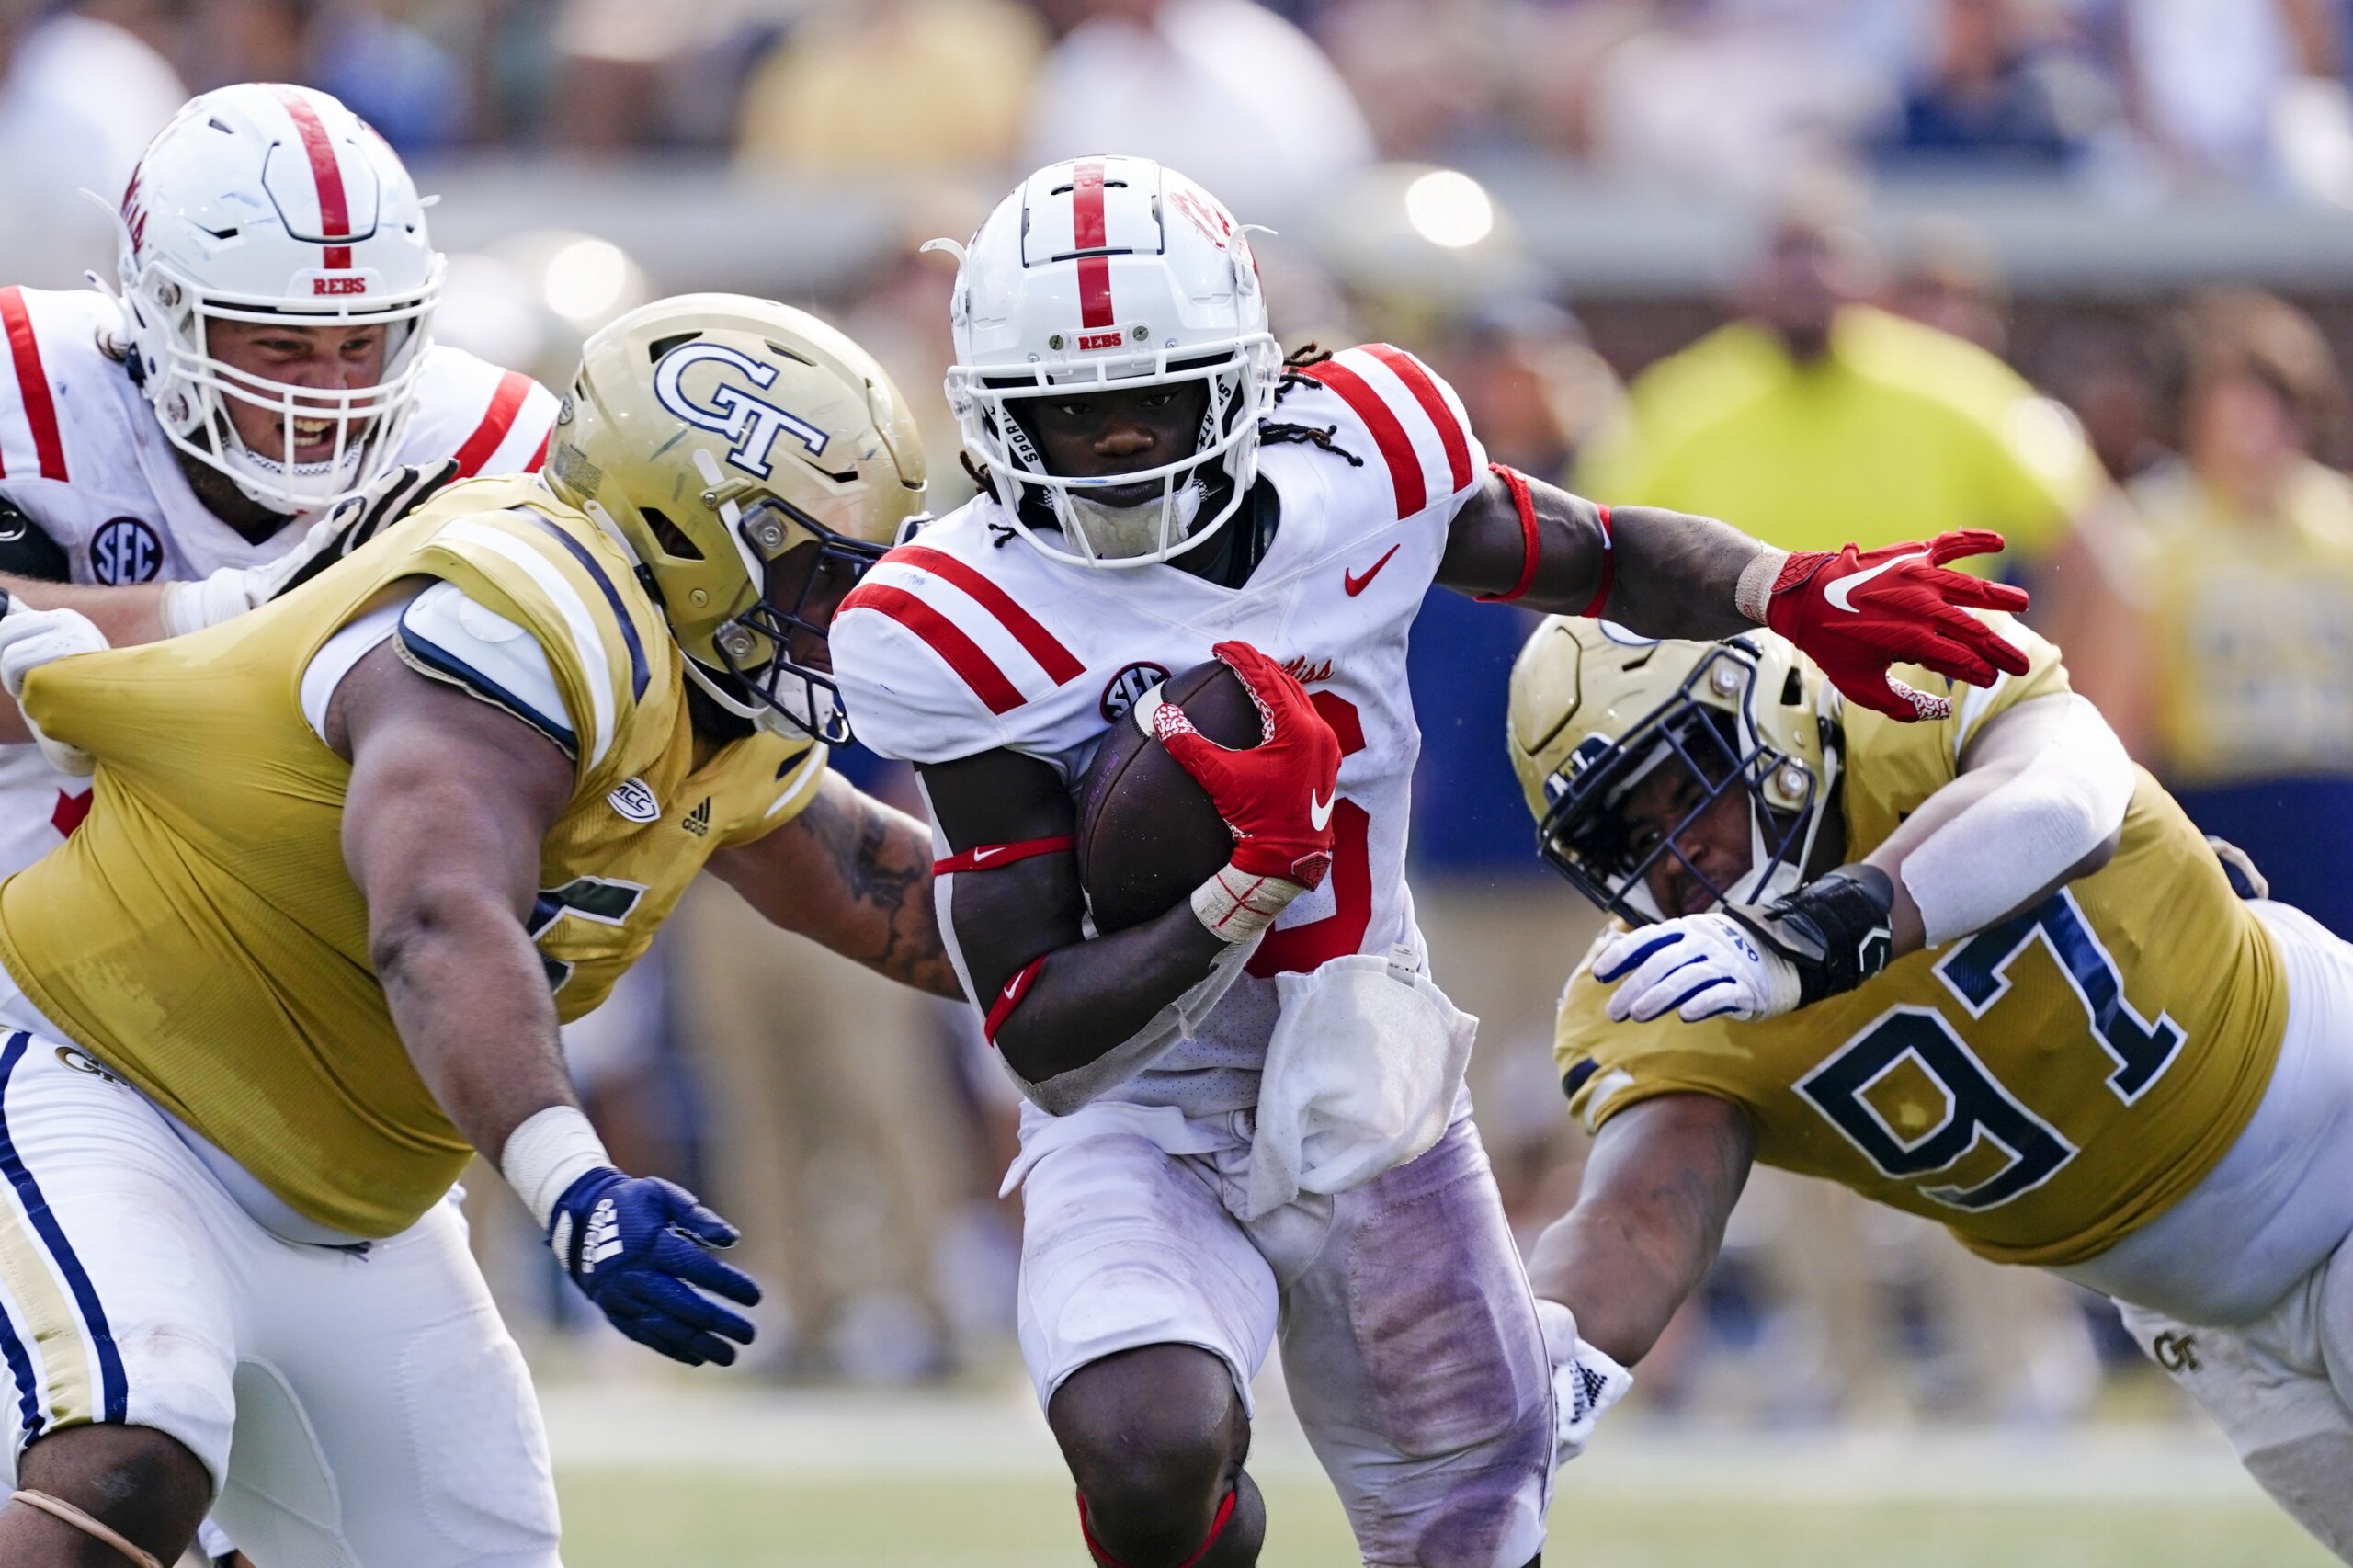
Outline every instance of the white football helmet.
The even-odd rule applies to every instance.
[[[175,447],[225,475],[257,503],[293,514],[315,510],[358,493],[388,468],[415,399],[444,266],[428,239],[423,203],[401,161],[381,137],[333,97],[307,86],[244,83],[194,97],[150,143],[122,199],[119,268],[133,371]],[[213,322],[385,324],[385,364],[378,385],[343,390],[310,389],[232,369],[208,349]],[[267,409],[278,419],[285,461],[257,454],[239,438],[227,415],[232,402]],[[311,445],[331,436],[333,444],[318,460],[296,463],[298,422]]]
[[[1231,518],[1256,478],[1259,422],[1272,412],[1282,369],[1246,235],[1220,201],[1185,176],[1144,157],[1093,156],[1055,164],[1032,175],[994,210],[967,246],[934,240],[961,259],[950,312],[956,358],[944,385],[967,449],[985,469],[995,495],[1025,540],[1055,559],[1087,567],[1132,568],[1165,560],[1203,540]],[[1175,462],[1114,478],[1091,480],[1051,474],[1014,405],[1080,385],[1175,385],[1205,383],[1207,405],[1195,449]],[[1097,505],[1087,492],[1154,482],[1161,483],[1158,499],[1131,508]],[[1041,500],[1057,527],[1042,535],[1021,516],[1024,498]],[[1204,471],[1221,471],[1230,483],[1220,506],[1206,508]]]

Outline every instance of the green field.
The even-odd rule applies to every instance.
[[[1720,1563],[1745,1568],[2325,1568],[2334,1560],[2259,1501],[2169,1505],[2146,1502],[1775,1504],[1744,1500],[1700,1504],[1681,1492],[1668,1498],[1571,1495],[1556,1509],[1550,1562],[1564,1568],[1686,1568]],[[781,1479],[760,1473],[687,1479],[674,1471],[570,1471],[563,1480],[568,1568],[1083,1568],[1067,1488],[1049,1481]],[[1271,1568],[1355,1568],[1339,1508],[1327,1491],[1303,1482],[1268,1487],[1272,1523],[1264,1562]]]
[[[2334,1560],[2273,1508],[2237,1466],[2220,1434],[2159,1398],[2081,1426],[2053,1428],[1917,1424],[1767,1429],[1724,1422],[1616,1415],[1561,1480],[1547,1560],[1552,1568],[2327,1568]],[[950,1392],[767,1391],[659,1377],[605,1383],[557,1383],[544,1393],[565,1515],[565,1562],[576,1568],[1085,1568],[1069,1483],[1027,1387],[1003,1379]],[[1251,1464],[1271,1508],[1266,1568],[1356,1568],[1341,1512],[1276,1382],[1262,1381]]]

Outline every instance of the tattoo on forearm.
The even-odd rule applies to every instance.
[[[942,996],[960,999],[962,994],[938,929],[932,899],[929,841],[917,831],[896,831],[903,824],[912,830],[912,822],[859,795],[847,804],[821,796],[802,813],[802,824],[828,858],[850,901],[872,912],[881,921],[881,946],[871,953],[849,955],[893,979]]]

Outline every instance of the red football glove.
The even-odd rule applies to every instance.
[[[2018,612],[2029,602],[2026,591],[1949,570],[1947,561],[2001,551],[2004,539],[1989,529],[1944,532],[1927,543],[1906,542],[1865,551],[1851,543],[1840,551],[1790,553],[1769,592],[1765,622],[1813,658],[1847,699],[1903,722],[1947,717],[1949,699],[1921,692],[1888,674],[1893,663],[1914,663],[1940,675],[1978,686],[1991,685],[1999,671],[2023,676],[2029,665],[2027,656],[1992,626],[1967,613],[1967,607]]]
[[[1154,715],[1154,733],[1175,761],[1205,790],[1237,841],[1232,865],[1251,876],[1282,878],[1310,888],[1319,885],[1330,868],[1334,846],[1332,821],[1341,750],[1336,734],[1313,706],[1299,681],[1260,651],[1244,642],[1229,641],[1213,646],[1212,654],[1233,670],[1261,712],[1263,739],[1256,748],[1231,751],[1200,735],[1177,704],[1164,701]]]

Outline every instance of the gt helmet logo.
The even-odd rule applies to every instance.
[[[698,364],[717,363],[735,370],[762,391],[775,384],[779,369],[720,343],[698,340],[671,350],[656,366],[653,387],[658,403],[690,426],[727,437],[733,444],[726,456],[729,464],[762,480],[771,476],[770,453],[779,434],[790,433],[813,457],[823,454],[829,438],[826,432],[801,417],[722,380],[712,389],[708,403],[696,402],[684,389],[684,373]]]

